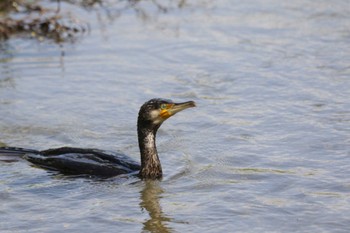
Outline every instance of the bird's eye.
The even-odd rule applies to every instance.
[[[165,104],[161,104],[160,108],[163,110],[167,108],[167,105]]]

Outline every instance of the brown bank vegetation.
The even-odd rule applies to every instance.
[[[15,36],[22,36],[35,38],[39,40],[49,39],[58,42],[69,40],[75,40],[80,35],[86,32],[89,27],[85,24],[81,23],[78,19],[74,17],[70,14],[61,12],[60,7],[60,0],[55,3],[45,1],[35,0],[30,1],[20,0],[0,0],[0,40],[6,40]]]

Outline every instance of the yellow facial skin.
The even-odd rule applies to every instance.
[[[195,102],[191,101],[187,101],[189,102],[177,103],[175,103],[161,104],[160,108],[159,117],[163,120],[165,120],[179,112],[185,109],[196,106]]]
[[[174,105],[175,104],[162,104],[161,107],[160,114],[159,114],[161,118],[165,119],[164,120],[168,118],[172,115],[170,111],[167,110],[171,109]]]
[[[160,108],[154,110],[150,112],[150,120],[152,120],[154,124],[159,124],[163,122],[167,119],[179,112],[185,109],[196,106],[195,102],[191,101],[187,101],[189,102],[179,103],[165,103],[161,104]]]

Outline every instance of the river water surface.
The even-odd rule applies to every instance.
[[[16,38],[0,43],[0,144],[38,149],[66,146],[92,147],[122,152],[139,161],[136,128],[136,119],[139,106],[149,99],[156,97],[169,98],[175,101],[195,100],[198,106],[180,113],[163,124],[158,133],[157,143],[164,174],[162,181],[143,181],[130,177],[117,177],[105,180],[63,176],[34,167],[24,161],[0,163],[0,232],[274,232],[350,232],[350,2],[346,0],[246,1],[210,0],[184,1],[159,1],[160,7],[153,1],[135,1],[129,6],[123,1],[86,9],[62,3],[62,9],[75,12],[78,18],[90,25],[90,32],[74,43],[57,44],[46,41]]]

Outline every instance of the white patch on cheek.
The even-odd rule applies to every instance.
[[[160,110],[152,110],[149,114],[149,120],[150,120],[155,124],[159,124],[164,121],[160,116]]]
[[[163,119],[160,115],[161,111],[156,109],[157,110],[154,110],[150,111],[148,118],[150,120],[155,124],[160,124],[166,119]]]
[[[149,115],[149,119],[152,120],[154,120],[159,117],[160,111],[161,110],[159,110],[155,109],[157,110],[152,110]]]

